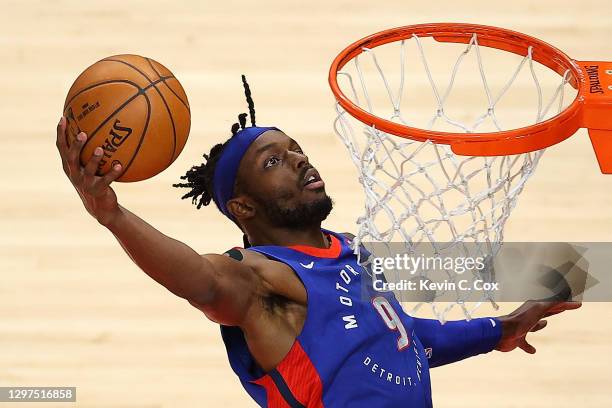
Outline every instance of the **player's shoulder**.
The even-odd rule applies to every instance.
[[[262,254],[240,247],[234,247],[229,249],[222,254],[223,255],[240,262],[250,263],[251,262],[258,262],[269,259]]]
[[[234,247],[221,254],[234,260],[242,263],[257,271],[260,270],[267,270],[279,268],[284,269],[288,267],[280,262],[271,259],[261,253],[240,247]]]
[[[292,270],[290,266],[282,262],[271,259],[261,253],[243,248],[239,247],[234,247],[225,252],[223,255],[232,258],[233,260],[244,264],[250,268],[261,284],[262,294],[268,296],[271,294],[281,295],[288,299],[301,303],[305,302],[304,288],[299,280]]]

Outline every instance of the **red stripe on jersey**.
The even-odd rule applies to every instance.
[[[281,362],[276,369],[282,376],[293,396],[302,404],[308,408],[323,408],[322,397],[322,381],[310,359],[301,346],[297,338],[291,349]],[[264,387],[266,391],[269,408],[285,408],[290,407],[282,395],[269,375],[266,375],[252,382]]]
[[[269,375],[264,376],[251,382],[255,383],[265,388],[266,392],[267,400],[267,408],[291,408],[279,391],[275,384]]]
[[[289,246],[287,247],[308,255],[321,258],[337,258],[340,254],[342,249],[340,240],[333,235],[330,234],[326,236],[330,237],[331,243],[329,248],[319,248],[311,246],[305,245],[297,245]]]

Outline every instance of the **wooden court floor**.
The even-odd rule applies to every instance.
[[[326,83],[328,66],[338,51],[353,40],[389,27],[432,21],[462,21],[502,26],[540,37],[578,59],[612,58],[612,5],[607,0],[490,2],[481,0],[420,2],[412,1],[197,1],[178,2],[117,0],[103,2],[0,0],[0,110],[2,155],[0,169],[0,385],[77,386],[78,407],[253,407],[228,365],[218,328],[193,308],[150,280],[129,260],[110,233],[91,220],[62,171],[55,147],[55,130],[67,90],[77,74],[94,61],[117,53],[136,53],[152,57],[172,69],[189,94],[193,117],[191,137],[177,162],[157,177],[140,183],[115,185],[121,203],[163,232],[186,243],[201,253],[223,251],[241,242],[239,233],[211,207],[197,211],[170,185],[217,142],[226,139],[238,113],[245,109],[239,75],[247,74],[252,85],[259,123],[277,126],[300,141],[324,177],[337,207],[325,225],[330,229],[351,231],[362,208],[362,193],[345,149],[332,131],[333,99]],[[532,337],[538,352],[533,356],[517,351],[508,354],[494,353],[432,371],[434,404],[439,407],[612,407],[611,304],[586,304],[581,310],[550,319],[548,328]],[[612,177],[600,175],[585,130],[547,151],[520,199],[506,229],[506,239],[520,241],[612,241]],[[511,310],[514,305],[504,305],[499,313]]]

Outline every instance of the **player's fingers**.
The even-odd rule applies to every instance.
[[[561,313],[562,312],[568,310],[572,310],[580,308],[582,306],[582,302],[562,302],[557,304],[556,304],[550,308],[547,312],[544,317],[546,317]]]
[[[582,306],[582,302],[578,301],[573,301],[575,302],[564,302],[565,304],[565,310],[572,310],[580,308]]]
[[[105,174],[102,178],[100,182],[101,185],[105,187],[109,185],[119,177],[122,175],[123,169],[122,165],[120,164],[115,164],[110,171]]]
[[[62,165],[64,171],[66,175],[69,175],[69,168],[66,157],[67,153],[66,132],[66,119],[62,116],[57,126],[57,131],[56,146],[59,152]]]
[[[519,347],[526,352],[530,354],[534,354],[536,353],[536,349],[524,339],[522,339],[522,340],[518,342],[518,347]]]
[[[88,193],[94,196],[98,196],[104,194],[106,189],[108,189],[110,184],[118,178],[122,173],[122,168],[120,164],[115,164],[104,176],[96,178],[95,182],[90,183],[89,186]]]
[[[96,173],[99,163],[102,157],[103,149],[100,147],[95,147],[93,154],[86,164],[84,171],[85,176],[88,178],[94,177]]]
[[[79,169],[80,163],[80,154],[84,144],[87,139],[85,132],[80,132],[77,136],[75,141],[74,141],[69,148],[67,160],[69,166],[70,166],[71,170],[75,170]]]
[[[63,153],[66,149],[67,145],[66,140],[66,121],[64,117],[62,116],[57,126],[57,133],[56,146],[60,152],[61,153]]]
[[[541,320],[529,331],[532,332],[536,332],[546,327],[547,325],[547,321],[545,320]]]

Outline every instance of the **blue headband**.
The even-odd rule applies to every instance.
[[[233,198],[234,187],[240,163],[243,157],[252,143],[263,133],[270,130],[280,130],[275,127],[247,127],[231,137],[228,143],[223,150],[215,168],[213,179],[213,199],[219,210],[230,219],[234,220],[227,208],[227,202]]]

